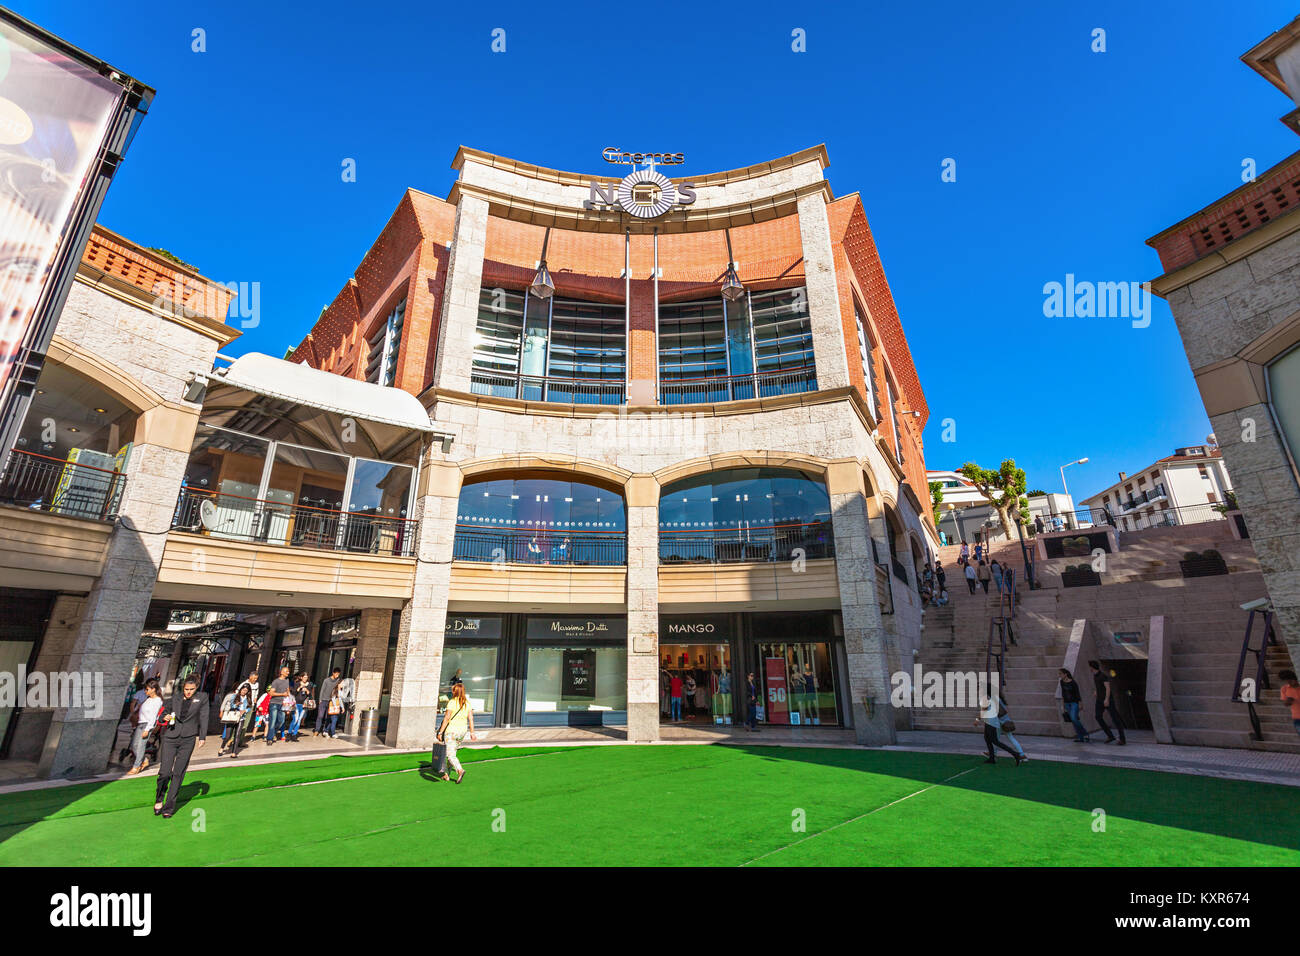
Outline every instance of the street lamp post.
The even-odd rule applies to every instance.
[[[1065,468],[1075,464],[1083,464],[1089,461],[1089,457],[1083,457],[1060,466],[1060,473],[1065,496],[1069,498],[1068,486],[1066,482],[1064,470]],[[1070,519],[1073,520],[1073,512]],[[1071,498],[1071,504],[1073,507],[1073,502]]]
[[[958,543],[964,543],[963,532],[957,517],[957,512],[954,504],[950,503],[946,506],[953,520],[953,522],[958,532]]]

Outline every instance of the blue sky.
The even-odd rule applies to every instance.
[[[18,12],[157,88],[158,96],[105,203],[100,221],[143,245],[166,247],[220,282],[260,282],[262,320],[228,350],[281,354],[301,338],[351,273],[408,186],[445,196],[454,179],[449,164],[459,143],[565,170],[602,171],[601,148],[686,152],[685,175],[739,167],[825,141],[834,191],[861,192],[931,409],[925,449],[931,469],[1017,458],[1034,486],[1059,491],[1059,464],[1087,455],[1091,462],[1068,471],[1076,501],[1210,431],[1168,308],[1156,298],[1150,327],[1138,330],[1126,319],[1043,317],[1043,285],[1071,274],[1090,281],[1142,281],[1162,271],[1144,240],[1240,185],[1244,157],[1264,170],[1298,148],[1294,135],[1278,122],[1289,101],[1237,58],[1296,14],[1290,4],[1274,0],[1237,4],[1187,2],[826,4],[654,5],[551,4],[163,3],[16,0]],[[957,182],[941,182],[941,162],[956,159]],[[342,159],[356,159],[357,182],[342,182]],[[506,53],[491,52],[491,31],[506,30]],[[1106,53],[1091,52],[1092,30],[1106,30]],[[807,53],[790,51],[795,28],[806,30]],[[193,29],[206,30],[206,53],[191,51]],[[940,440],[945,418],[956,424],[956,442]]]

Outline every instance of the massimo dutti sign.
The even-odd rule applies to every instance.
[[[644,219],[658,218],[674,208],[693,204],[697,196],[692,182],[676,184],[655,170],[655,165],[674,165],[684,162],[684,153],[626,153],[615,147],[609,147],[602,154],[606,161],[617,164],[646,165],[645,169],[634,170],[617,183],[601,183],[594,179],[590,181],[589,199],[582,204],[588,210],[617,208],[637,218]]]
[[[626,639],[626,620],[621,618],[568,616],[564,617],[528,617],[526,629],[527,637],[531,639],[560,639],[569,638],[587,641],[622,641]]]

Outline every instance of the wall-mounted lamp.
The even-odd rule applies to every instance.
[[[539,263],[539,269],[529,287],[530,294],[534,297],[542,299],[548,299],[554,294],[555,286],[546,265],[546,254],[551,228],[547,227],[545,232],[542,251]]]
[[[730,237],[729,229],[725,229],[725,233],[728,255],[728,267],[721,286],[721,296],[728,301],[735,301],[743,297],[746,292],[745,287],[741,284],[736,270]]]
[[[187,378],[183,398],[186,402],[203,403],[209,381],[206,375],[191,372]]]

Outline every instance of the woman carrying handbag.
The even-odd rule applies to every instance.
[[[444,745],[448,764],[457,771],[456,784],[462,783],[466,772],[457,757],[457,750],[467,735],[472,740],[477,739],[474,731],[472,711],[467,699],[463,682],[455,681],[451,688],[451,696],[448,701],[441,726],[437,735],[438,741]],[[450,779],[445,770],[438,775],[446,782]]]

